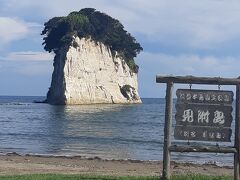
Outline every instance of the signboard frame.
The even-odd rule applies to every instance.
[[[209,77],[205,77],[183,76],[164,76],[156,75],[156,83],[166,83],[167,87],[166,88],[165,116],[164,135],[163,161],[163,165],[162,178],[165,179],[170,179],[170,158],[171,152],[203,152],[224,153],[234,153],[234,180],[240,180],[240,168],[239,164],[240,160],[240,103],[239,105],[240,99],[240,78],[231,78]],[[194,84],[217,85],[231,85],[236,87],[235,98],[236,96],[235,107],[235,119],[234,124],[235,122],[234,147],[224,147],[218,146],[220,147],[206,146],[187,146],[171,145],[172,120],[173,98],[172,91],[173,93],[173,87],[174,83],[185,84]]]
[[[176,119],[176,125],[174,129],[174,138],[177,140],[186,140],[203,141],[226,142],[231,142],[231,137],[232,133],[231,126],[233,118],[232,115],[233,108],[232,107],[233,99],[233,95],[234,95],[232,91],[214,90],[190,89],[177,89],[176,93],[177,97],[176,108],[175,121]]]

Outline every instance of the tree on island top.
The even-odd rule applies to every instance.
[[[44,47],[45,51],[57,53],[60,49],[64,47],[68,48],[71,44],[74,36],[78,36],[80,38],[90,38],[96,42],[100,42],[104,44],[109,47],[114,56],[117,52],[119,56],[125,60],[129,67],[133,72],[138,72],[138,67],[134,61],[134,57],[144,49],[141,46],[131,34],[124,30],[124,26],[117,20],[111,17],[104,13],[97,11],[93,8],[85,8],[76,13],[76,11],[72,12],[66,17],[54,17],[44,24],[45,27],[41,34],[44,35],[43,42]]]

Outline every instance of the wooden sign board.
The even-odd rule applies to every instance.
[[[192,90],[188,89],[178,89],[177,92],[176,114],[175,116],[176,122],[176,126],[174,130],[174,135],[175,139],[182,140],[210,141],[230,142],[232,133],[231,124],[233,119],[232,114],[233,91],[206,90],[200,90],[196,89]]]

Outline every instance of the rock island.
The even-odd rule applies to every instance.
[[[61,105],[70,104],[85,104],[108,103],[142,103],[138,93],[138,84],[137,79],[138,67],[133,60],[142,49],[140,45],[131,34],[127,32],[119,21],[105,14],[90,8],[86,8],[77,12],[73,12],[65,17],[54,17],[44,24],[45,28],[42,30],[44,50],[55,53],[54,61],[53,65],[54,69],[52,77],[51,85],[47,94],[46,103]]]

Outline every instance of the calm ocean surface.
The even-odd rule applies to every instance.
[[[10,152],[15,152],[21,154],[61,155],[72,156],[99,157],[105,159],[124,159],[147,160],[162,160],[163,136],[165,99],[142,99],[144,104],[134,105],[89,105],[67,106],[54,106],[46,104],[39,104],[31,103],[35,100],[42,100],[46,97],[0,96],[0,152],[4,154]],[[226,154],[186,153],[172,153],[172,159],[176,161],[185,161],[197,163],[215,163],[219,165],[232,165],[233,159],[233,154]],[[232,145],[226,143],[223,145]]]

